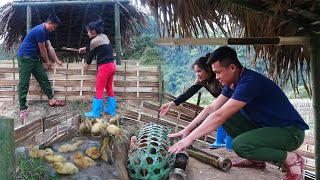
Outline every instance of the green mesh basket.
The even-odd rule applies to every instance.
[[[139,130],[137,134],[137,147],[129,151],[128,154],[127,168],[131,179],[141,179],[143,180],[148,179],[153,180],[162,179],[166,179],[173,168],[174,160],[174,155],[170,154],[168,150],[170,146],[170,140],[167,136],[168,132],[168,129],[162,126],[152,123],[148,124]]]

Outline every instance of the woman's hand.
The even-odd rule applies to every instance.
[[[194,140],[193,140],[188,137],[185,138],[179,141],[169,148],[169,152],[172,153],[178,153],[185,150],[188,146],[192,145],[192,144]]]
[[[159,108],[160,111],[159,116],[161,117],[165,115],[170,109],[174,104],[174,102],[172,101],[170,102],[165,104],[161,106],[160,110]]]
[[[81,53],[85,53],[86,51],[86,47],[81,47],[83,48],[79,48],[78,52]]]
[[[58,58],[56,61],[56,65],[57,64],[61,66],[63,65],[62,60],[61,62]]]
[[[85,63],[83,67],[84,70],[87,71],[89,67],[89,64]]]
[[[182,138],[182,139],[186,137],[191,133],[185,129],[182,130],[177,133],[169,134],[168,133],[168,137],[171,138]]]

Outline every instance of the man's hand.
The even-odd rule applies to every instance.
[[[179,141],[169,148],[169,152],[172,153],[178,153],[184,150],[193,143],[194,140],[193,140],[188,137],[185,138]]]
[[[81,47],[83,48],[79,48],[78,52],[81,53],[85,53],[86,51],[86,47]]]
[[[160,110],[159,108],[160,111],[159,116],[161,117],[165,115],[170,109],[173,105],[174,103],[175,102],[170,102],[168,103],[167,103],[161,106]]]
[[[51,61],[47,61],[46,64],[48,68],[48,69],[52,69],[53,65]]]
[[[190,133],[190,132],[185,129],[182,130],[177,133],[169,134],[168,133],[168,137],[171,138],[180,138],[178,137],[183,138],[184,138],[188,136]]]
[[[61,65],[59,66],[63,66],[62,60],[61,62],[58,58],[58,60],[56,60],[56,64]]]
[[[85,63],[83,67],[84,70],[87,71],[89,67],[89,66],[90,65]]]

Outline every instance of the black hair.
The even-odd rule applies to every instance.
[[[214,63],[218,61],[220,62],[221,66],[226,67],[227,67],[232,64],[236,65],[238,68],[242,68],[243,67],[237,57],[237,54],[235,50],[227,46],[222,46],[217,49],[209,56],[207,64],[211,66]]]
[[[59,17],[53,14],[50,14],[48,18],[47,17],[46,22],[50,22],[54,24],[60,25],[61,22],[60,21]]]
[[[104,32],[104,24],[103,20],[100,19],[95,22],[91,22],[87,24],[86,29],[91,31],[95,30],[97,34],[100,34]]]
[[[201,57],[198,59],[193,63],[192,67],[193,69],[196,64],[200,69],[201,69],[205,70],[207,73],[211,72],[211,66],[210,66],[207,64],[208,58],[210,55],[210,53],[207,53],[206,56],[202,57]]]

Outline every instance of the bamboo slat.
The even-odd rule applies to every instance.
[[[118,99],[140,99],[157,100],[159,97],[159,75],[157,67],[149,66],[140,66],[139,63],[126,61],[125,65],[117,65],[117,70],[114,79],[114,91]],[[52,69],[46,71],[53,90],[54,95],[59,99],[74,100],[87,99],[87,96],[95,96],[95,90],[97,69],[96,65],[91,65],[88,71],[83,71],[83,65],[78,63],[64,63],[63,66],[56,66]],[[18,90],[19,79],[18,66],[9,61],[0,62],[0,101],[6,101],[18,98],[17,88]],[[31,77],[28,97],[28,100],[46,100],[47,98],[43,92],[35,79]],[[46,69],[46,65],[44,64],[44,68]]]

